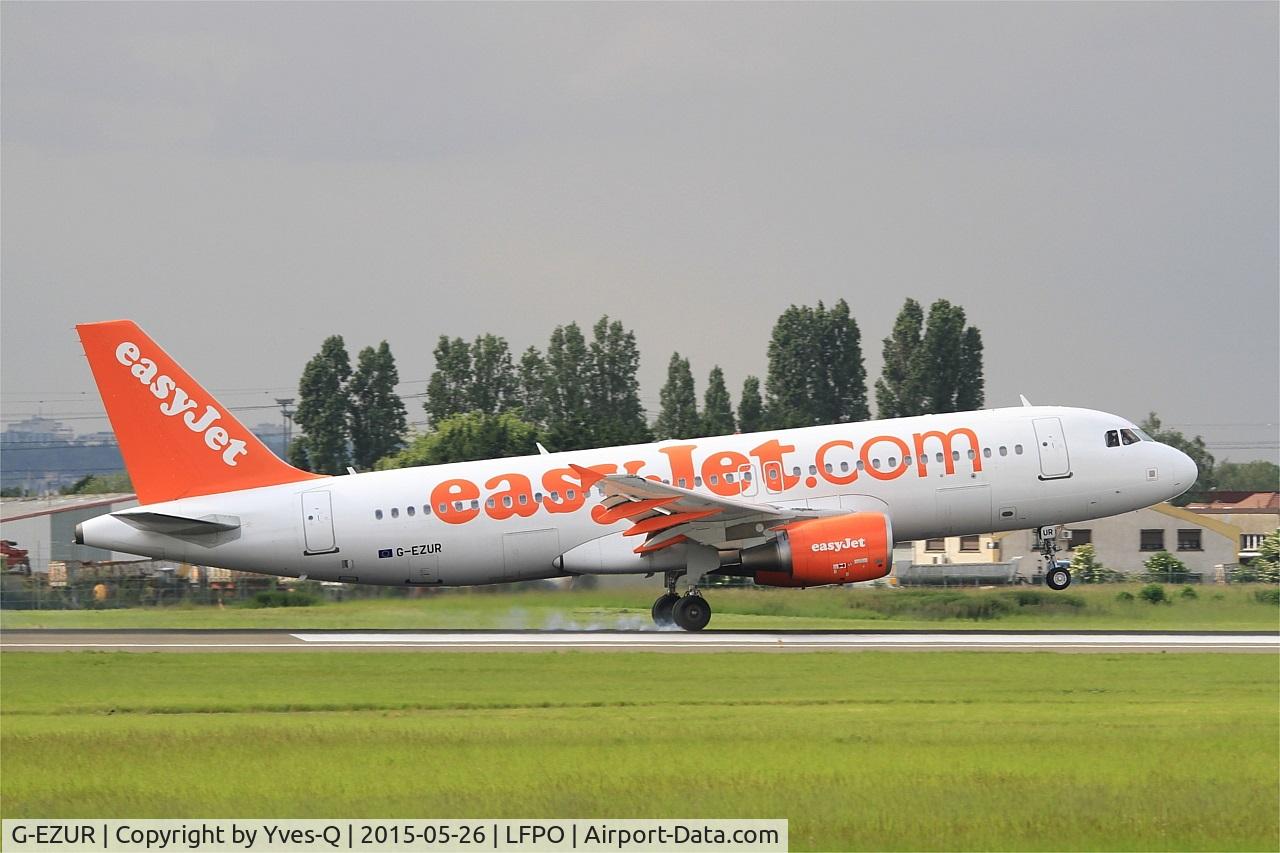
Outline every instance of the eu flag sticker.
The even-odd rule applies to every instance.
[[[391,558],[393,553],[392,549],[379,549],[378,554],[378,558]]]

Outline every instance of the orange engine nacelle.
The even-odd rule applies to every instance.
[[[784,527],[774,541],[742,551],[742,568],[753,571],[755,583],[768,586],[803,587],[873,580],[886,576],[891,571],[893,538],[891,524],[887,515],[873,512],[861,512],[797,522]]]

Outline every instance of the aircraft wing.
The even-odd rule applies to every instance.
[[[682,542],[691,541],[714,547],[740,547],[740,543],[750,540],[762,541],[775,535],[775,530],[790,522],[841,513],[841,510],[797,508],[703,494],[634,475],[606,474],[572,464],[586,491],[598,485],[605,496],[592,515],[601,523],[611,524],[626,520],[633,524],[622,536],[637,536],[636,554],[651,553]]]

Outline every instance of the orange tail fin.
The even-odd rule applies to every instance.
[[[321,476],[286,465],[132,321],[121,320],[77,325],[77,330],[140,503],[144,504],[311,479]]]

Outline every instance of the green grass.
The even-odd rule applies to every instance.
[[[1170,603],[1155,605],[1140,600],[1122,603],[1115,598],[1124,589],[1136,595],[1139,585],[1078,585],[1061,594],[1034,587],[979,590],[838,589],[787,590],[711,588],[705,592],[714,610],[713,629],[852,629],[865,628],[934,629],[939,628],[1219,630],[1280,630],[1280,607],[1256,600],[1257,585],[1202,586],[1196,599],[1180,598],[1178,586],[1167,586]],[[10,629],[40,627],[127,628],[288,628],[293,629],[394,628],[635,628],[649,625],[649,607],[660,588],[648,587],[587,591],[452,590],[416,598],[365,599],[307,607],[265,608],[186,606],[70,611],[0,611],[0,626]]]
[[[3,773],[0,779],[2,817],[787,817],[795,849],[1274,850],[1280,843],[1278,816],[1280,670],[1274,655],[901,653],[680,655],[632,653],[330,654],[7,653],[0,655]]]

